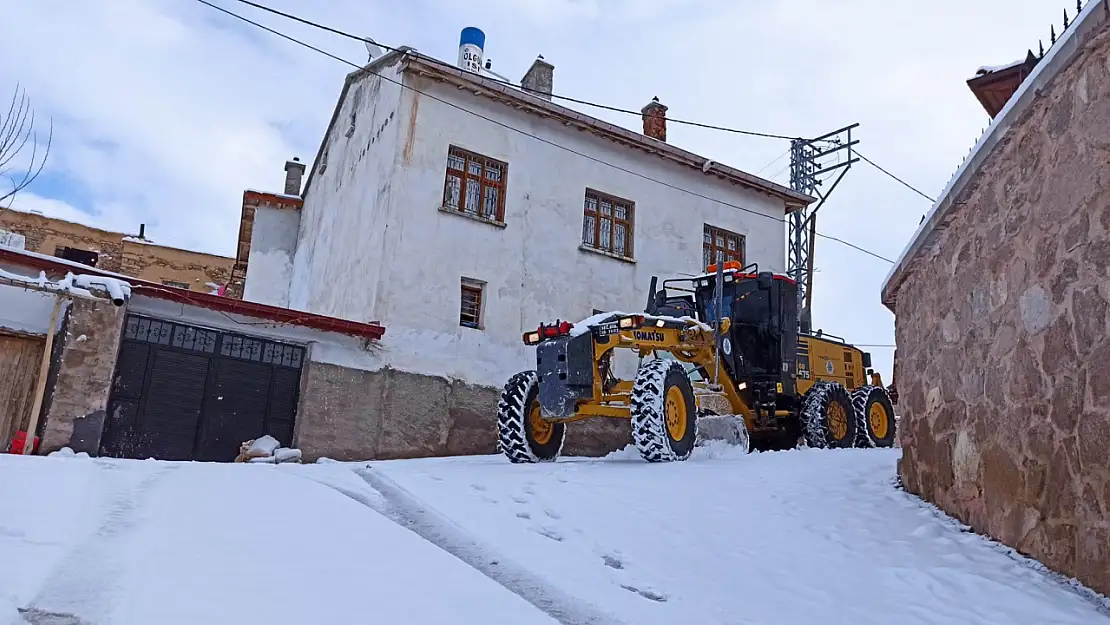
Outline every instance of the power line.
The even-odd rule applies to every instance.
[[[527,92],[545,95],[553,98],[614,112],[638,116],[643,114],[637,111],[598,103],[552,93],[541,92],[510,81],[490,76],[483,76],[483,78],[499,84],[510,86]],[[365,42],[367,38],[316,22],[248,0],[235,0],[241,3],[299,23],[354,40]],[[668,123],[682,124],[707,129],[750,136],[790,140],[798,138],[779,134],[745,130],[675,118],[668,118]],[[936,201],[861,154],[857,153],[860,158],[926,199]],[[456,66],[432,57],[426,57],[433,63],[452,68]],[[376,46],[392,51],[401,51],[401,49],[373,41]],[[791,151],[788,148],[785,152],[758,172],[756,176]]]
[[[349,65],[357,69],[365,71],[382,79],[473,116],[477,117],[493,124],[586,159],[681,192],[780,223],[786,223],[785,219],[779,218],[748,208],[705,195],[649,176],[623,167],[533,134],[418,89],[401,81],[364,68],[352,62],[240,15],[205,0],[195,0],[204,5],[302,46]],[[840,243],[868,255],[892,264],[893,260],[834,236],[822,234],[818,232],[816,236]]]
[[[633,115],[641,117],[642,112],[540,91],[524,87],[510,81],[488,76],[482,76],[487,80],[519,89],[528,92],[609,111]],[[361,42],[365,42],[366,38],[322,24],[248,0],[236,0],[241,3],[306,25]],[[799,137],[745,130],[668,117],[667,122],[744,135],[767,138],[791,140]],[[392,51],[402,51],[398,48],[393,47],[374,41],[373,43],[385,49]],[[437,59],[431,58],[432,62],[453,68],[456,66]]]
[[[763,172],[773,165],[785,156],[790,153],[791,149],[788,147],[785,151],[763,167],[758,171],[754,174],[757,176]]]
[[[936,200],[927,195],[895,175],[885,169],[863,155],[857,150],[853,151],[857,156],[880,171],[934,204]]]

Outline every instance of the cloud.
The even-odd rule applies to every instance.
[[[887,0],[748,2],[700,0],[534,0],[442,1],[331,0],[317,3],[270,0],[266,4],[393,45],[405,44],[453,62],[461,27],[475,25],[487,33],[486,53],[499,73],[518,79],[540,52],[555,65],[556,92],[637,110],[655,95],[670,106],[669,116],[736,127],[812,136],[856,121],[863,152],[929,193],[938,193],[988,120],[963,83],[976,67],[1019,58],[1058,21],[1062,4],[1023,0],[938,0],[932,3],[892,3]],[[5,35],[0,40],[0,91],[22,84],[39,113],[55,120],[54,146],[43,181],[16,199],[19,207],[129,232],[146,222],[148,235],[164,243],[227,255],[233,254],[243,188],[281,189],[285,159],[312,161],[349,67],[186,0],[9,0],[4,9]],[[862,163],[855,166],[820,213],[818,229],[895,258],[929,206],[921,198]],[[822,238],[816,248],[815,320],[829,331],[863,343],[893,343],[892,317],[877,301],[888,265]],[[723,162],[756,172],[785,151],[787,144],[671,124],[669,141]],[[230,0],[212,1],[358,63],[366,59],[362,44],[283,20]],[[639,117],[578,107],[591,114],[638,130]],[[878,369],[889,372],[889,350],[875,350]],[[784,159],[763,172],[785,182]]]
[[[42,214],[42,215],[106,230],[137,234],[139,224],[142,217],[129,206],[112,204],[97,205],[90,211],[82,210],[62,200],[43,197],[27,191],[17,194],[5,209],[15,210],[21,212]]]

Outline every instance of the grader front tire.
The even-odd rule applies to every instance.
[[[555,462],[561,452],[565,438],[565,424],[545,422],[541,417],[538,397],[539,383],[536,371],[528,371],[515,374],[504,387],[500,396],[497,415],[498,448],[513,463]]]
[[[682,364],[676,361],[658,359],[644,364],[637,373],[630,398],[631,427],[634,443],[644,459],[649,462],[663,462],[684,461],[691,455],[697,439],[697,410],[692,385]]]

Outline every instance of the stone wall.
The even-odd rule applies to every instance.
[[[127,234],[107,231],[40,215],[12,210],[0,210],[0,229],[20,234],[25,237],[25,248],[30,251],[54,257],[59,248],[69,247],[98,253],[97,268],[123,274],[156,283],[172,282],[176,285],[187,285],[190,290],[207,293],[213,289],[207,283],[228,284],[234,259],[152,244],[125,240]]]
[[[1080,38],[1077,54],[1013,121],[1009,130],[958,197],[933,249],[916,257],[896,297],[899,408],[902,418],[903,457],[898,468],[905,488],[925,498],[974,528],[1104,593],[1110,593],[1110,316],[1110,31],[1104,25]]]
[[[309,361],[303,374],[302,397],[297,416],[295,443],[310,461],[323,456],[339,460],[357,460],[488,454],[497,453],[495,418],[499,389],[468,385],[461,382],[386,369],[372,372]],[[564,454],[598,456],[631,444],[631,435],[627,421],[596,419],[569,424]]]
[[[62,329],[55,340],[56,357],[49,376],[46,401],[44,405],[44,419],[41,452],[45,454],[65,446],[94,455],[98,452],[119,346],[125,309],[105,301],[74,298],[69,308]]]

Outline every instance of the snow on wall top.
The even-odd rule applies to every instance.
[[[936,226],[952,206],[951,196],[958,183],[963,182],[986,157],[990,150],[1006,133],[1012,113],[1019,105],[1025,104],[1035,86],[1040,86],[1054,75],[1060,62],[1057,58],[1062,50],[1068,48],[1083,25],[1102,6],[1103,2],[1088,2],[1088,4],[1040,61],[988,127],[951,178],[920,224],[883,281],[882,293],[886,293],[896,275],[902,272],[907,261],[923,244],[926,237]]]
[[[77,275],[70,272],[63,278],[55,282],[48,279],[42,270],[36,278],[10,272],[0,269],[0,278],[13,282],[36,287],[41,290],[64,293],[74,296],[95,299],[100,299],[89,290],[94,287],[107,292],[115,304],[120,305],[131,297],[131,285],[127,282],[115,278],[83,274]]]

